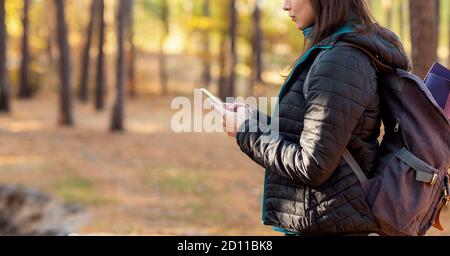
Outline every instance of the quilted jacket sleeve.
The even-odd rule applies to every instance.
[[[323,54],[310,71],[310,78],[309,92],[306,101],[304,124],[304,128],[298,143],[294,143],[285,139],[281,135],[260,129],[258,122],[254,119],[249,119],[240,127],[237,138],[240,149],[256,162],[265,168],[276,173],[280,176],[308,186],[316,187],[325,183],[330,177],[338,166],[344,151],[350,141],[352,134],[373,96],[368,91],[376,85],[375,70],[367,56],[355,49],[349,49],[345,46],[340,46]]]

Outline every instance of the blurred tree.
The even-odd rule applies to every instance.
[[[251,67],[252,69],[252,73],[250,81],[249,91],[248,91],[247,95],[253,95],[254,88],[255,84],[261,84],[262,82],[263,63],[262,59],[263,43],[263,31],[261,27],[261,15],[260,0],[253,0],[254,8],[252,18],[253,16],[253,30],[252,45],[253,50]]]
[[[161,89],[161,94],[166,95],[168,91],[168,80],[167,63],[167,59],[164,48],[165,43],[168,36],[170,32],[170,14],[169,5],[168,1],[164,0],[143,0],[143,8],[146,13],[150,16],[156,17],[161,24],[162,29],[158,43],[158,51],[159,78]]]
[[[60,124],[66,126],[73,126],[74,122],[72,106],[72,94],[71,71],[71,56],[69,43],[68,38],[68,29],[65,14],[65,10],[66,0],[54,0],[55,5],[56,9],[56,15],[57,33],[59,53],[59,64],[60,70],[59,74],[60,78]]]
[[[230,32],[229,30],[230,36],[230,50],[229,54],[231,59],[229,74],[229,83],[228,90],[226,90],[227,94],[231,97],[235,97],[236,70],[235,72],[235,70],[237,63],[237,32],[238,12],[236,6],[236,0],[231,0],[230,3]]]
[[[218,58],[219,74],[218,82],[219,92],[219,96],[222,100],[226,98],[224,90],[224,88],[226,88],[229,83],[228,82],[229,77],[227,75],[227,68],[229,60],[227,58],[227,52],[228,44],[227,35],[223,32],[222,32],[220,37],[219,54]]]
[[[398,12],[399,18],[399,33],[402,41],[406,39],[405,30],[405,18],[404,20],[405,14],[405,1],[403,0],[399,0],[399,14]]]
[[[127,22],[129,19],[131,11],[131,0],[119,0],[119,5],[116,18],[117,20],[117,40],[118,44],[117,53],[118,54],[117,58],[116,85],[116,96],[115,103],[113,109],[111,123],[111,131],[124,131],[124,88],[127,76],[126,75],[127,69],[125,55],[125,40],[128,35],[128,29]]]
[[[229,26],[228,24],[222,24],[219,28],[219,32],[220,36],[219,43],[218,65],[219,69],[218,83],[218,91],[219,95],[218,95],[221,99],[225,99],[224,90],[228,85],[229,75],[228,77],[229,59],[227,53],[228,52],[229,44],[228,36]],[[221,9],[221,13],[223,17],[223,22],[226,22],[228,15],[229,9]]]
[[[439,57],[437,53],[439,48],[439,41],[440,33],[439,35],[441,24],[440,25],[441,17],[441,9],[440,11],[441,5],[441,0],[430,0],[435,2],[434,7],[435,11],[434,12],[436,16],[434,20],[434,24],[436,31],[436,61],[439,61]]]
[[[387,24],[388,28],[392,29],[393,27],[393,4],[392,0],[383,0],[382,3],[383,8],[385,13],[387,17]]]
[[[30,72],[30,61],[29,38],[29,18],[30,0],[24,0],[23,14],[22,19],[23,27],[22,50],[22,59],[20,71],[20,79],[19,94],[19,98],[25,99],[26,98],[30,98],[32,95],[32,90],[30,86],[29,76]]]
[[[436,16],[435,20],[436,34],[437,48],[439,48],[440,26],[440,0],[434,0],[435,2],[435,12]]]
[[[167,62],[167,58],[165,54],[164,47],[165,42],[169,33],[169,7],[167,1],[163,0],[159,2],[160,8],[159,17],[163,24],[163,31],[162,35],[160,39],[159,48],[159,61],[160,81],[163,95],[166,95],[168,91],[168,81]]]
[[[105,0],[93,0],[99,2],[98,20],[99,28],[98,53],[97,60],[97,67],[95,97],[95,106],[97,111],[103,111],[105,104],[105,86],[106,82],[105,69],[105,55],[104,51],[105,37]]]
[[[136,50],[134,42],[134,0],[129,0],[131,1],[130,6],[130,11],[127,24],[129,33],[128,34],[128,81],[129,95],[132,97],[136,97],[137,94],[136,89],[135,72],[135,68]]]
[[[224,60],[219,60],[225,62],[221,64],[222,72],[219,84],[219,97],[224,100],[228,97],[235,97],[235,84],[236,76],[235,69],[237,62],[237,54],[236,50],[237,40],[237,17],[236,0],[228,0],[228,8],[227,8],[229,20],[229,25],[226,32],[229,36],[223,35],[222,37],[221,50],[221,54],[220,58],[224,58]],[[229,47],[227,42],[225,41],[229,41]]]
[[[212,81],[211,67],[211,63],[212,57],[210,51],[210,28],[208,27],[203,30],[202,38],[203,50],[202,58],[203,64],[202,76],[201,81],[205,88],[208,88]],[[211,19],[210,6],[210,0],[204,0],[203,3],[202,14],[205,19],[209,20]]]
[[[438,36],[438,32],[436,24],[437,15],[436,10],[436,1],[432,0],[428,1],[418,0],[409,0],[411,34],[412,44],[412,58],[414,69],[413,71],[420,77],[424,78],[430,67],[435,62],[437,58]]]
[[[55,26],[53,21],[54,17],[48,17],[45,19],[46,23],[47,33],[45,34],[46,40],[46,48],[47,60],[50,66],[54,66],[54,45],[56,40],[55,39]],[[45,0],[43,3],[44,7],[44,10],[48,10],[48,9],[52,8],[53,3],[51,2],[54,0]]]
[[[99,9],[98,6],[99,0],[92,0],[90,10],[89,22],[86,29],[86,37],[83,52],[81,64],[80,81],[78,95],[80,101],[84,102],[88,102],[89,89],[88,82],[89,78],[89,74],[90,60],[91,59],[90,54],[94,29],[94,25],[97,15]]]
[[[10,112],[10,90],[8,77],[7,58],[7,39],[8,37],[6,28],[5,5],[5,0],[0,0],[0,112]]]

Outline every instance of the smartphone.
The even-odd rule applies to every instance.
[[[224,102],[219,99],[219,98],[215,96],[206,89],[204,88],[202,88],[200,89],[202,93],[206,95],[213,103],[219,106],[224,106]]]

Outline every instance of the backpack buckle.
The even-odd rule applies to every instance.
[[[444,202],[445,206],[448,206],[450,202],[450,190],[449,181],[449,177],[447,174],[444,178]]]
[[[433,176],[430,182],[430,185],[434,186],[436,184],[439,177],[438,174],[434,173],[436,174],[433,174]]]
[[[450,202],[450,197],[446,189],[444,193],[445,194],[444,199],[444,206],[448,206]]]
[[[444,190],[444,205],[447,206],[448,206],[450,201],[450,197],[447,186]]]

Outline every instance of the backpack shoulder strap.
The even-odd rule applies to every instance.
[[[348,149],[347,147],[344,152],[343,157],[347,163],[348,163],[360,182],[363,189],[363,190],[367,192],[369,188],[369,182],[366,176],[361,168],[357,162]]]
[[[337,45],[342,45],[352,47],[358,49],[367,54],[368,57],[370,58],[374,65],[377,71],[378,74],[380,72],[385,73],[393,73],[394,70],[389,66],[381,62],[378,55],[374,55],[366,49],[365,48],[355,44],[344,42],[338,42]]]

